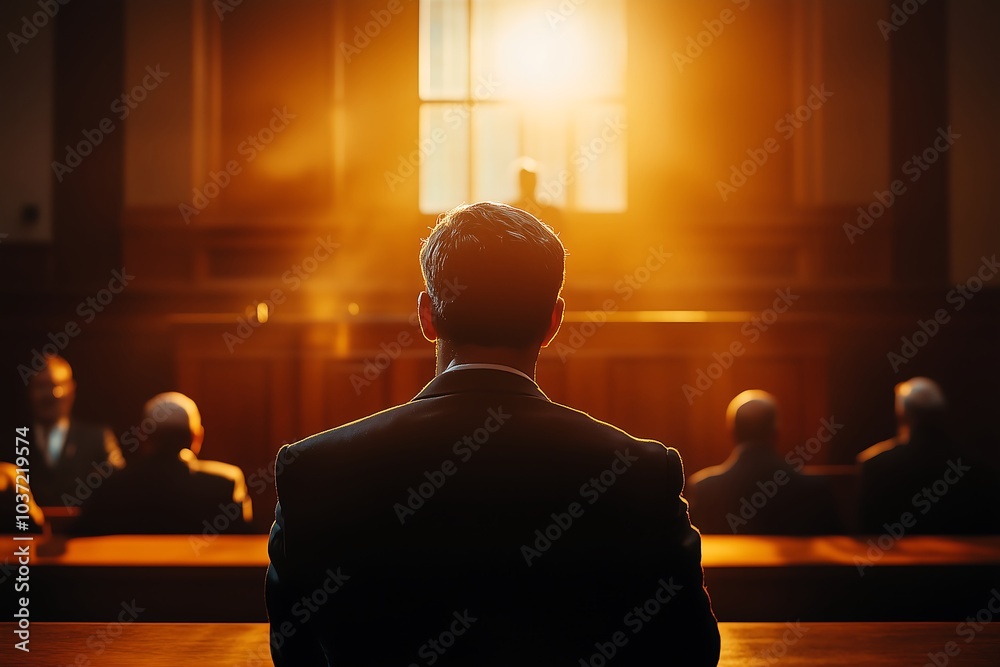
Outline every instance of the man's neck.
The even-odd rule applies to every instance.
[[[436,374],[440,375],[451,365],[475,363],[485,363],[502,365],[515,368],[531,378],[535,378],[535,369],[538,353],[537,349],[520,350],[508,348],[475,346],[471,345],[461,346],[453,346],[446,342],[438,340],[436,350]]]

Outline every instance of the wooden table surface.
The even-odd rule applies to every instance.
[[[783,667],[829,667],[836,664],[857,667],[923,666],[931,660],[927,653],[938,654],[938,664],[959,667],[997,667],[1000,663],[1000,623],[985,624],[980,632],[970,635],[971,628],[961,629],[954,623],[818,623],[797,625],[774,623],[722,623],[722,667],[751,667],[774,664]],[[0,624],[0,636],[4,637],[0,652],[0,664],[7,666],[38,666],[169,667],[184,665],[243,667],[262,667],[271,664],[267,647],[267,624],[160,624],[136,623],[115,627],[104,624],[74,623],[36,623],[31,626],[30,654],[13,649],[13,624]],[[948,642],[955,642],[951,657],[944,655]]]
[[[214,567],[267,567],[267,535],[221,536],[207,540],[183,535],[145,536],[115,535],[55,540],[47,544],[35,543],[33,566],[63,565],[89,567],[129,566]],[[855,558],[871,558],[869,540],[876,541],[875,537],[830,536],[806,538],[727,535],[705,535],[703,539],[703,567],[708,568],[734,567],[833,566],[856,567]],[[906,536],[891,545],[877,560],[878,566],[935,565],[1000,565],[1000,537],[952,537]]]

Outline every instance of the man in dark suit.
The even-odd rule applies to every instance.
[[[266,598],[271,627],[271,650],[275,665],[555,665],[601,664],[613,656],[616,665],[717,665],[720,647],[718,630],[703,583],[699,535],[688,520],[680,455],[656,441],[637,439],[588,415],[550,401],[532,380],[539,349],[552,341],[562,320],[565,250],[553,231],[528,213],[504,204],[480,203],[458,207],[442,217],[423,246],[420,257],[426,288],[417,301],[423,334],[436,345],[437,375],[412,401],[282,448],[276,481],[279,499],[270,540]]]
[[[861,464],[859,513],[861,532],[869,534],[903,531],[907,534],[1000,534],[1000,508],[994,490],[1000,482],[987,464],[962,451],[953,441],[946,426],[947,403],[940,387],[930,378],[916,377],[896,385],[895,389],[898,430],[895,438],[878,443],[861,452],[857,460]]]
[[[117,440],[109,429],[84,423],[71,418],[76,388],[69,363],[60,356],[47,357],[45,367],[30,379],[28,389],[34,424],[29,440],[31,444],[31,485],[37,501],[42,506],[62,505],[70,507],[83,505],[96,486],[125,464]]]
[[[117,471],[94,491],[93,497],[84,506],[81,518],[74,532],[89,534],[186,534],[244,532],[252,517],[252,510],[243,473],[237,466],[216,461],[204,461],[197,458],[205,433],[199,410],[192,399],[178,392],[167,392],[156,396],[145,404],[144,419],[156,424],[148,438],[123,470]]]
[[[692,519],[703,532],[731,534],[810,535],[836,534],[843,531],[831,489],[821,480],[805,475],[788,461],[777,454],[775,447],[777,436],[777,403],[772,394],[759,390],[747,390],[735,397],[727,409],[727,426],[736,444],[733,453],[724,463],[699,471],[690,477],[687,494],[690,500]]]

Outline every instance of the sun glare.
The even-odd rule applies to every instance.
[[[583,20],[564,26],[559,30],[553,30],[544,19],[540,21],[538,12],[513,15],[499,27],[492,45],[491,59],[495,64],[504,97],[521,100],[543,98],[573,99],[589,96],[592,78],[602,65],[589,43],[587,26]]]

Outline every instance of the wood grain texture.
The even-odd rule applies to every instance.
[[[834,664],[867,667],[921,666],[930,661],[929,654],[944,653],[949,642],[955,642],[948,663],[965,667],[996,667],[1000,662],[1000,624],[983,625],[983,630],[971,637],[966,633],[960,636],[955,623],[831,623],[801,624],[761,623],[721,623],[722,655],[719,667],[736,667],[777,664],[783,667],[829,667]],[[186,664],[234,667],[262,667],[269,664],[266,624],[131,624],[117,628],[106,624],[42,623],[32,624],[31,654],[16,651],[8,638],[0,649],[2,664],[11,666],[100,665],[104,667],[173,667]],[[0,624],[3,637],[12,637],[13,624]]]

